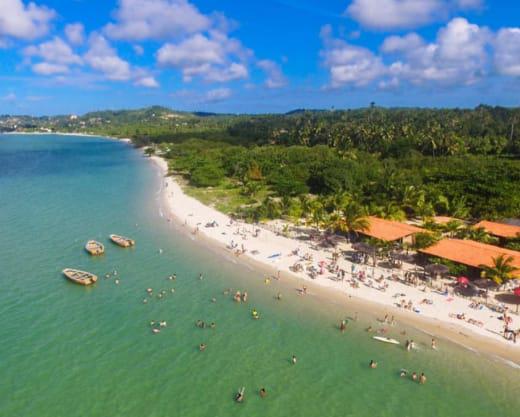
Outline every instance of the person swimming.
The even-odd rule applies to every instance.
[[[436,341],[433,337],[431,343],[431,348],[435,350],[437,349]]]
[[[199,351],[203,352],[206,348],[206,344],[202,343],[199,345]]]
[[[401,369],[400,373],[400,377],[406,377],[408,372],[407,371],[406,369]]]
[[[247,302],[248,295],[247,291],[244,291],[242,294],[242,298],[241,296],[242,302]]]
[[[377,362],[376,362],[373,360],[371,360],[369,364],[369,366],[372,370],[373,369],[377,368]]]
[[[275,298],[280,301],[281,299],[282,301],[282,294],[279,292],[278,292]]]
[[[243,402],[245,397],[245,387],[242,387],[237,393],[235,396],[235,401],[239,403]]]
[[[214,322],[213,321],[210,325],[211,330],[212,329],[215,329],[216,327],[216,323]]]
[[[341,332],[344,332],[345,331],[347,326],[346,325],[346,320],[342,320],[340,323],[340,324],[339,328]]]
[[[200,320],[197,320],[196,325],[197,327],[201,328],[205,328],[205,324],[204,321]]]
[[[420,377],[419,378],[419,383],[421,384],[425,384],[427,379],[424,373],[421,373]]]
[[[252,317],[255,319],[259,319],[260,317],[260,316],[256,309],[253,309],[252,312]]]

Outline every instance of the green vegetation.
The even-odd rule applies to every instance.
[[[512,264],[513,260],[514,260],[512,256],[501,255],[493,259],[493,266],[490,267],[485,265],[481,265],[481,268],[489,279],[493,279],[497,284],[501,285],[506,281],[513,278],[513,273],[516,269]]]
[[[309,224],[345,231],[351,229],[346,223],[346,214],[364,213],[397,220],[414,217],[425,220],[435,215],[448,215],[462,219],[520,217],[520,109],[480,106],[474,109],[385,109],[376,107],[343,111],[297,111],[282,115],[220,115],[177,112],[161,107],[153,107],[139,110],[96,112],[79,117],[64,116],[51,118],[17,118],[17,129],[71,131],[133,138],[137,146],[147,146],[169,159],[172,172],[185,178],[192,194],[226,211],[251,220],[284,216],[293,219],[306,218]],[[443,232],[455,237],[466,237],[492,242],[478,231],[459,230],[459,225],[451,224]],[[13,118],[0,117],[0,128],[7,129],[4,122]]]

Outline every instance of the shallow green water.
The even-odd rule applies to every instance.
[[[517,416],[520,408],[520,371],[443,342],[438,353],[428,349],[428,335],[413,335],[422,345],[418,352],[408,353],[398,347],[373,342],[363,329],[371,318],[365,317],[342,334],[334,327],[340,318],[354,314],[345,306],[327,304],[320,299],[297,297],[292,284],[264,285],[261,274],[236,264],[187,237],[161,217],[157,195],[160,183],[157,171],[136,151],[124,144],[100,139],[56,136],[0,136],[0,382],[0,417],[147,416]],[[97,272],[101,280],[92,288],[82,288],[66,281],[59,272],[66,266]],[[106,241],[109,233],[127,234],[138,240],[135,249],[123,250]],[[93,259],[83,251],[84,242],[93,237],[106,243],[106,255]],[[423,387],[397,375],[401,367],[427,373],[428,384]],[[238,305],[222,293],[225,288],[247,289],[251,297],[247,305]],[[147,287],[176,291],[143,304]],[[150,332],[150,320],[166,320],[169,326],[156,336]],[[246,387],[246,403],[235,404],[232,396],[241,385]],[[216,330],[195,328],[197,318],[218,324]],[[120,284],[103,276],[116,268]],[[254,322],[249,312],[255,306],[263,318]],[[260,399],[256,392],[263,385],[268,391],[268,398]],[[377,370],[368,369],[370,358],[380,362]],[[288,362],[292,353],[299,358],[295,367]],[[279,290],[285,295],[281,303],[273,298]],[[204,353],[197,350],[200,342],[209,345]],[[178,278],[174,283],[165,278],[175,272]],[[198,280],[199,271],[206,278]]]

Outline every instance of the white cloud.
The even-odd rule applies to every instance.
[[[110,38],[125,40],[143,40],[148,39],[163,40],[207,30],[211,24],[210,19],[199,12],[197,8],[187,0],[145,0],[120,0],[118,9],[114,13],[116,22],[108,24],[105,28],[106,33]]]
[[[459,10],[479,9],[482,5],[482,0],[353,0],[345,12],[364,27],[377,30],[384,30],[416,28],[433,22],[446,19],[455,12]]]
[[[330,27],[327,26],[322,29],[322,37],[324,44],[324,48],[321,52],[324,66],[328,69],[330,76],[330,85],[334,88],[340,87],[345,85],[364,86],[370,83],[383,75],[387,71],[380,57],[377,56],[368,49],[350,44],[340,39],[332,38]]]
[[[414,50],[424,44],[423,40],[420,36],[415,33],[411,33],[404,36],[390,36],[385,39],[380,49],[385,53],[392,53],[405,52],[409,50]]]
[[[38,57],[43,59],[44,61],[63,65],[81,64],[82,62],[81,58],[75,54],[69,45],[60,38],[56,36],[51,40],[40,44],[36,46],[29,46],[23,50],[23,54],[28,57]]]
[[[488,70],[488,57],[487,48],[492,38],[489,30],[470,23],[464,18],[454,18],[447,25],[439,30],[436,41],[432,43],[427,43],[416,34],[409,34],[403,37],[392,36],[386,39],[381,48],[384,53],[395,53],[400,55],[400,59],[392,64],[389,72],[395,77],[417,84],[423,84],[429,82],[435,82],[447,85],[462,84],[471,84],[482,78]]]
[[[248,77],[248,70],[244,62],[235,62],[236,59],[243,61],[251,54],[247,49],[243,48],[240,42],[219,31],[211,31],[208,36],[200,33],[195,34],[178,43],[167,43],[160,48],[156,56],[159,66],[173,68],[181,70],[184,81],[190,82],[196,75],[209,82],[225,82]]]
[[[520,28],[503,28],[498,31],[494,43],[495,50],[494,61],[495,67],[498,73],[509,76],[520,77]]]
[[[105,78],[112,81],[132,81],[134,85],[141,87],[154,88],[160,87],[158,81],[152,76],[145,69],[132,67],[130,63],[120,58],[116,50],[112,47],[104,36],[97,33],[92,33],[89,39],[89,49],[84,56],[85,62],[93,69],[102,73]]]
[[[133,49],[135,54],[139,56],[143,55],[144,53],[144,48],[140,45],[135,44],[135,45],[132,46]]]
[[[12,102],[16,101],[17,97],[16,94],[12,93],[9,93],[5,96],[1,97],[1,98],[3,101]]]
[[[79,45],[83,44],[85,36],[83,24],[79,23],[75,23],[73,24],[69,24],[65,26],[65,33],[68,40],[71,44],[75,45]]]
[[[26,6],[21,0],[0,0],[0,36],[10,37],[27,40],[31,40],[42,36],[48,33],[51,21],[56,15],[54,11],[44,6],[39,6],[34,3],[30,3]]]
[[[266,87],[273,89],[283,87],[287,84],[287,80],[284,75],[279,65],[275,62],[271,60],[261,60],[257,62],[257,66],[262,69],[266,73],[267,78],[265,82]]]
[[[150,76],[145,76],[141,78],[137,78],[135,82],[134,81],[134,85],[143,87],[152,88],[158,88],[159,84],[154,77]]]
[[[208,91],[206,94],[203,101],[208,102],[215,102],[222,101],[232,96],[232,91],[228,88],[218,88]]]
[[[436,38],[433,42],[427,42],[416,33],[410,33],[403,36],[390,36],[385,39],[380,48],[382,55],[378,55],[368,49],[350,44],[343,40],[331,38],[331,27],[324,27],[322,34],[324,48],[321,53],[324,65],[330,71],[330,86],[339,87],[346,85],[363,86],[377,81],[380,88],[395,88],[404,83],[410,83],[416,85],[436,84],[445,86],[474,84],[490,73],[489,50],[494,37],[488,28],[472,24],[463,18],[454,18],[438,31]],[[506,39],[502,42],[494,42],[505,46],[504,55],[496,54],[495,61],[497,67],[508,68],[504,61],[519,62],[519,42],[509,37],[509,32],[504,32]]]
[[[51,63],[47,62],[43,62],[32,65],[32,70],[36,73],[42,75],[49,75],[64,74],[69,72],[69,68],[67,65]]]
[[[111,47],[106,39],[102,35],[96,34],[92,34],[89,40],[89,50],[84,56],[85,61],[94,69],[104,74],[108,80],[125,81],[131,79],[132,74],[130,64],[119,57],[116,50]]]

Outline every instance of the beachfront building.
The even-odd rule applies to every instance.
[[[498,237],[502,241],[515,238],[520,237],[520,226],[494,222],[488,221],[482,221],[472,226],[475,228],[482,228],[489,234],[493,236]]]
[[[427,248],[419,250],[419,252],[429,255],[444,259],[464,265],[479,273],[482,265],[493,267],[495,259],[502,255],[513,257],[512,266],[517,268],[516,276],[520,279],[520,252],[510,250],[500,247],[471,240],[452,239],[446,238]]]
[[[412,244],[414,243],[414,234],[426,232],[426,230],[416,226],[400,222],[369,216],[367,218],[369,225],[365,230],[358,230],[359,234],[387,242],[405,243]]]

